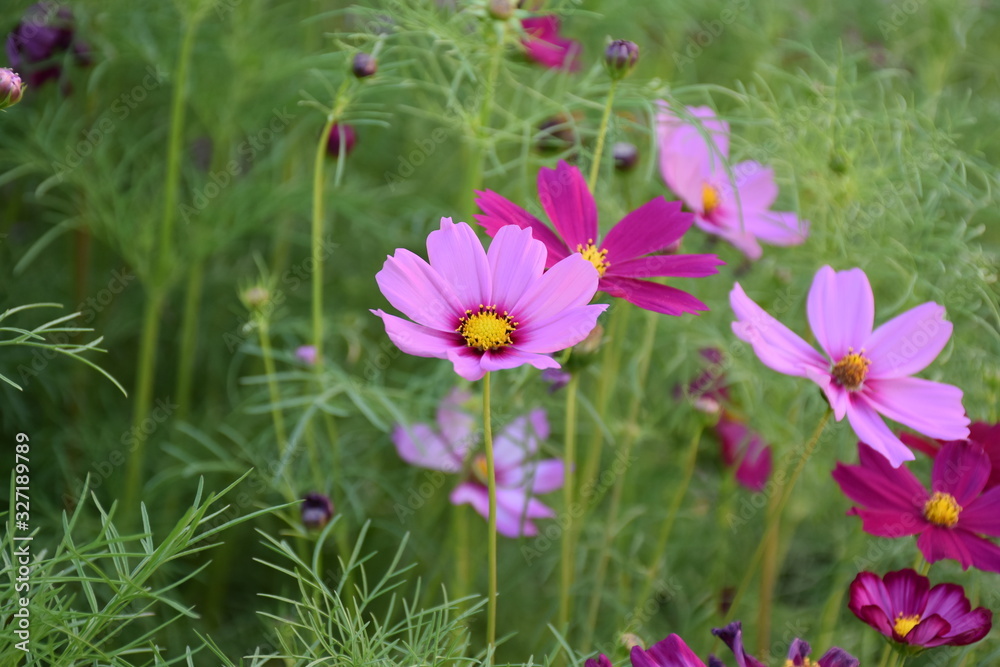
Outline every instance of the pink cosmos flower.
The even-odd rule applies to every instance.
[[[580,42],[562,37],[559,33],[560,21],[558,17],[551,15],[522,19],[521,24],[527,36],[521,41],[529,58],[549,69],[565,69],[571,71],[578,71],[580,67],[580,54],[582,50]]]
[[[561,488],[564,478],[563,462],[557,459],[534,460],[540,441],[548,437],[549,429],[545,411],[540,409],[515,419],[499,432],[494,441],[495,468],[497,488],[497,531],[507,537],[534,536],[539,532],[532,520],[555,517],[554,511],[533,496]],[[461,473],[466,458],[478,441],[477,422],[459,407],[470,397],[466,393],[454,391],[440,403],[437,415],[438,431],[425,424],[415,424],[407,428],[398,425],[391,436],[402,459],[413,465],[450,473]],[[452,490],[450,501],[456,505],[468,503],[485,519],[489,516],[486,458],[483,454],[476,454],[471,461],[472,476]]]
[[[657,123],[661,173],[667,185],[695,214],[695,224],[705,232],[719,236],[736,247],[752,260],[759,259],[762,253],[759,241],[772,245],[789,246],[803,243],[808,233],[808,221],[800,220],[793,212],[772,212],[771,207],[779,194],[772,169],[753,161],[740,162],[731,168],[732,178],[726,168],[729,148],[729,124],[718,119],[709,107],[687,107],[686,115],[697,119],[701,129],[688,119],[680,116],[661,100]]]
[[[628,301],[642,308],[670,315],[707,311],[708,307],[690,294],[675,288],[641,279],[655,276],[702,277],[715,274],[723,262],[714,255],[649,255],[666,248],[680,239],[692,223],[692,216],[681,211],[680,202],[668,202],[660,196],[628,214],[602,238],[599,233],[596,204],[579,169],[561,161],[556,169],[541,168],[538,175],[538,187],[541,203],[560,236],[526,211],[493,191],[478,191],[477,204],[484,214],[474,216],[492,237],[509,224],[532,230],[535,237],[544,243],[548,253],[545,266],[552,266],[567,257],[580,254],[596,268],[600,277],[599,290]]]
[[[959,646],[974,643],[987,635],[992,627],[992,611],[982,607],[970,611],[971,605],[961,586],[948,583],[930,587],[928,579],[911,569],[887,573],[883,579],[871,572],[860,572],[850,586],[849,609],[860,619],[893,641],[911,646],[924,648],[945,645]]]
[[[918,535],[917,546],[930,563],[946,558],[960,561],[964,570],[971,566],[984,571],[1000,572],[1000,547],[979,535],[1000,536],[1000,486],[982,493],[991,471],[990,459],[978,443],[951,442],[945,445],[934,461],[931,491],[927,490],[906,467],[893,468],[868,447],[859,443],[859,466],[838,464],[832,474],[846,496],[860,505],[847,513],[862,517],[864,531],[884,538]]]
[[[983,490],[989,490],[1000,485],[1000,424],[990,424],[983,422],[975,422],[969,426],[970,435],[967,442],[975,442],[982,446],[990,460],[991,472]],[[937,440],[930,441],[912,434],[904,433],[899,435],[903,442],[908,446],[923,452],[932,458],[936,457],[947,441]]]
[[[379,287],[390,303],[413,321],[385,313],[381,309],[370,311],[382,318],[388,336],[404,353],[450,360],[459,376],[471,381],[481,379],[486,372],[529,364],[540,369],[561,367],[548,355],[578,343],[589,334],[606,305],[587,305],[596,292],[598,277],[591,264],[578,255],[569,256],[544,272],[546,252],[543,242],[532,239],[532,232],[513,226],[499,230],[487,253],[470,226],[443,218],[440,229],[429,234],[427,241],[429,263],[408,250],[398,249],[376,276]]]
[[[823,389],[838,422],[846,415],[857,437],[886,457],[894,467],[915,457],[882,420],[880,414],[934,438],[966,439],[969,421],[961,404],[962,390],[950,385],[912,377],[932,362],[947,343],[952,331],[951,323],[943,320],[945,308],[933,302],[925,303],[893,318],[873,331],[874,299],[868,277],[859,269],[837,272],[826,265],[817,272],[808,295],[807,312],[810,327],[825,355],[821,354],[749,299],[738,282],[730,293],[730,302],[737,319],[731,326],[737,337],[751,344],[760,361],[778,373],[811,379]]]
[[[723,462],[728,467],[737,466],[735,475],[737,482],[752,491],[759,492],[764,490],[772,470],[772,455],[771,448],[765,444],[760,435],[750,430],[746,425],[723,412],[715,428],[721,446]]]

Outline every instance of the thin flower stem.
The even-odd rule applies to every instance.
[[[198,334],[198,312],[204,281],[204,262],[200,260],[194,264],[188,275],[180,338],[180,350],[178,376],[176,385],[177,419],[182,420],[186,419],[189,411],[191,386],[193,374],[195,366],[194,359],[197,348]]]
[[[763,539],[764,548],[762,560],[759,597],[757,605],[757,630],[758,654],[762,655],[767,653],[770,645],[771,622],[771,611],[779,561],[779,549],[780,529],[768,530]],[[767,517],[768,525],[779,522],[781,517],[775,516],[781,497],[777,494],[773,494],[769,500],[767,508]]]
[[[497,523],[496,486],[490,403],[490,371],[483,377],[483,418],[484,438],[487,466],[489,509],[488,521],[489,525],[488,547],[489,589],[487,623],[488,665],[492,660],[492,654],[495,646],[497,602]]]
[[[498,22],[498,28],[490,60],[490,64],[477,120],[473,132],[473,143],[469,152],[469,162],[467,172],[467,182],[464,191],[464,195],[467,199],[462,208],[467,215],[473,215],[474,207],[475,191],[480,189],[483,184],[483,151],[481,147],[482,135],[485,129],[489,129],[492,116],[494,98],[503,53],[506,30],[504,22]]]
[[[810,439],[802,450],[801,454],[793,471],[787,478],[784,490],[775,512],[769,515],[764,535],[749,563],[745,574],[734,596],[729,612],[723,618],[728,621],[737,610],[739,603],[746,592],[764,552],[770,533],[777,530],[780,524],[779,520],[790,497],[798,478],[806,464],[813,454],[818,443],[820,437],[828,422],[831,413],[828,408],[817,426]]]
[[[617,80],[613,80],[610,86],[607,99],[597,137],[597,141],[590,173],[588,181],[588,185],[592,194],[595,190],[596,184],[600,169],[601,159],[604,146],[617,85]]]
[[[894,654],[893,650],[892,645],[887,642],[880,660],[878,667],[887,667],[890,657]]]
[[[576,432],[576,415],[578,388],[579,383],[578,374],[573,373],[566,389],[565,400],[564,461],[563,510],[570,517],[574,500]],[[572,524],[564,531],[561,546],[561,568],[559,605],[557,626],[562,633],[568,632],[569,612],[569,591],[572,584],[574,565],[572,532]]]
[[[923,576],[927,576],[929,572],[931,567],[931,563],[926,560],[922,553],[918,553],[914,566],[914,570]]]
[[[276,372],[270,340],[269,327],[266,317],[261,317],[258,323],[258,331],[267,381],[271,406],[270,410],[275,429],[279,453],[283,458],[287,445],[287,438],[283,415],[279,405],[280,395],[275,378]],[[290,491],[293,498],[295,492]]]
[[[317,373],[323,364],[323,256],[322,242],[324,226],[323,201],[324,166],[327,147],[330,133],[337,117],[332,113],[328,116],[316,148],[313,173],[313,190],[311,236],[311,246],[313,266],[312,297],[312,332],[313,342],[316,352],[316,366]],[[341,153],[345,152],[343,146],[346,142],[341,141]]]

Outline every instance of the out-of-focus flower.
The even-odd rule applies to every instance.
[[[779,194],[772,169],[753,161],[738,163],[731,168],[735,189],[726,168],[729,144],[729,124],[718,119],[709,107],[688,107],[685,115],[698,120],[698,125],[674,112],[665,102],[659,101],[660,112],[657,116],[657,126],[661,173],[667,185],[695,214],[695,224],[705,232],[720,236],[743,252],[749,259],[756,260],[763,254],[759,242],[781,246],[797,245],[804,242],[808,231],[808,221],[800,220],[793,212],[772,212],[771,207]]]
[[[271,293],[266,287],[258,285],[244,290],[241,295],[241,299],[246,307],[251,310],[261,309],[271,299]]]
[[[494,19],[501,21],[505,21],[513,17],[518,4],[513,0],[489,0],[487,7],[490,16]]]
[[[637,148],[634,144],[626,142],[618,142],[613,145],[612,152],[616,170],[626,172],[633,170],[638,163],[639,159],[639,153]]]
[[[969,426],[969,434],[968,441],[980,444],[989,458],[991,465],[991,472],[984,489],[989,490],[1000,485],[1000,424],[990,424],[983,422],[975,422]],[[942,447],[952,441],[930,440],[908,433],[902,433],[899,438],[909,447],[923,452],[932,458],[937,456]]]
[[[651,646],[647,651],[638,646],[633,647],[630,654],[630,660],[632,667],[705,667],[705,665],[677,634],[670,634],[667,638]]]
[[[809,292],[807,310],[810,327],[826,357],[751,301],[737,282],[730,294],[730,302],[737,319],[731,326],[737,337],[751,344],[760,361],[778,373],[811,379],[823,389],[838,422],[846,415],[858,438],[886,457],[894,467],[915,457],[885,423],[880,414],[932,437],[947,439],[966,439],[969,421],[962,406],[962,392],[958,387],[913,377],[935,359],[950,338],[953,324],[944,320],[945,307],[929,301],[893,318],[874,330],[874,299],[868,278],[860,268],[837,272],[825,265],[817,272]]]
[[[621,79],[628,75],[636,65],[639,55],[639,47],[633,42],[625,40],[614,40],[607,47],[605,53],[605,65],[610,75],[614,79]]]
[[[24,86],[19,75],[9,68],[0,68],[0,109],[5,109],[18,103],[22,97]]]
[[[835,647],[831,648],[815,663],[809,659],[811,648],[808,642],[799,638],[795,638],[790,645],[785,666],[790,667],[811,667],[815,664],[821,667],[859,667],[859,661],[842,649]],[[765,667],[765,665],[747,653],[744,648],[742,638],[741,621],[735,621],[724,627],[712,629],[712,633],[724,641],[733,653],[740,667]],[[721,661],[710,659],[710,665],[722,665]]]
[[[306,364],[311,366],[316,364],[317,360],[317,351],[315,345],[301,345],[295,351],[295,356]]]
[[[584,119],[561,113],[545,120],[539,125],[536,144],[541,151],[564,151],[578,144],[578,134],[575,127]]]
[[[1000,572],[1000,547],[979,535],[1000,536],[1000,487],[982,493],[991,471],[991,462],[981,446],[974,442],[952,442],[945,445],[934,461],[931,490],[927,490],[906,467],[894,468],[867,446],[859,444],[859,466],[838,464],[832,474],[844,493],[862,507],[852,508],[848,513],[861,517],[865,532],[883,537],[918,535],[917,546],[929,563],[948,558],[959,561],[964,569],[972,566],[985,571]]]
[[[578,41],[562,37],[559,33],[560,21],[557,16],[549,15],[523,19],[521,23],[526,36],[522,39],[522,43],[529,58],[549,69],[565,69],[571,71],[578,71],[580,67],[580,54],[582,50],[581,45]]]
[[[702,277],[715,274],[723,262],[714,255],[649,255],[667,247],[680,239],[692,223],[692,216],[681,211],[680,203],[658,197],[628,214],[601,239],[599,234],[596,203],[579,169],[561,161],[556,169],[541,168],[538,175],[538,187],[541,203],[561,238],[527,211],[493,191],[479,191],[476,203],[484,213],[474,216],[492,237],[505,226],[514,225],[530,230],[547,248],[546,266],[551,266],[570,255],[580,254],[593,265],[600,277],[599,290],[628,301],[642,308],[670,315],[677,315],[709,310],[704,303],[680,289],[641,279],[653,277]]]
[[[940,584],[930,588],[929,579],[910,569],[887,573],[882,579],[872,572],[860,572],[850,586],[849,609],[860,619],[893,641],[914,648],[925,648],[945,645],[958,646],[970,644],[980,640],[988,634],[992,626],[992,612],[982,606],[973,610],[962,586],[950,583]]]
[[[591,263],[578,255],[566,256],[544,273],[546,245],[532,238],[532,230],[510,225],[498,231],[487,254],[470,226],[443,218],[440,229],[429,234],[427,241],[429,263],[408,250],[398,249],[375,277],[384,296],[413,322],[376,310],[371,311],[382,319],[389,337],[402,351],[418,356],[451,360],[456,373],[473,382],[489,371],[513,368],[526,364],[542,369],[561,367],[550,355],[582,341],[590,332],[607,305],[587,305],[597,290],[598,276]]]
[[[549,428],[544,410],[539,409],[515,419],[499,432],[494,441],[495,469],[497,489],[497,531],[508,537],[533,536],[539,532],[533,520],[554,517],[556,512],[534,497],[560,488],[564,480],[563,462],[557,459],[535,460],[540,442],[548,437]],[[402,459],[416,466],[452,473],[460,472],[467,456],[478,441],[477,422],[459,408],[469,395],[457,391],[451,393],[438,408],[438,431],[425,424],[415,424],[409,427],[397,426],[393,433],[393,440]],[[453,505],[469,504],[486,519],[490,515],[485,455],[477,454],[471,460],[471,476],[455,488],[449,496]]]
[[[572,378],[570,373],[561,369],[552,368],[543,370],[541,374],[541,379],[550,386],[548,388],[548,393],[551,394],[566,386]]]
[[[714,428],[720,442],[723,461],[727,467],[737,466],[735,476],[738,483],[755,492],[763,492],[772,471],[772,455],[771,448],[765,444],[760,435],[752,431],[744,424],[730,417],[724,412]]]
[[[585,667],[613,667],[613,666],[609,658],[604,654],[600,654],[598,658],[595,659],[593,658],[586,660]]]
[[[327,146],[327,154],[334,158],[338,158],[342,150],[345,157],[349,155],[353,150],[357,142],[357,134],[353,127],[345,123],[335,123],[332,127],[329,136]]]
[[[326,495],[318,493],[307,493],[303,498],[303,502],[301,505],[301,520],[306,527],[312,529],[319,529],[325,526],[333,516],[334,510],[332,502]]]
[[[90,64],[89,49],[85,44],[75,39],[74,18],[71,9],[55,2],[46,1],[31,5],[25,12],[21,20],[7,38],[6,51],[11,67],[19,71],[30,86],[37,87],[49,80],[59,80],[67,53],[71,53],[78,65],[85,66]]]
[[[352,72],[356,78],[366,78],[374,75],[377,70],[377,61],[375,57],[370,54],[363,52],[359,52],[355,54],[352,63]]]

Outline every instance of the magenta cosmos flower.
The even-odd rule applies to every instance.
[[[808,232],[808,221],[800,220],[793,212],[773,212],[771,208],[778,195],[778,189],[771,168],[752,161],[738,163],[731,168],[732,178],[726,167],[729,148],[729,124],[718,119],[709,107],[688,107],[685,115],[697,120],[700,127],[691,120],[678,115],[661,99],[657,123],[661,173],[667,185],[695,214],[695,224],[705,232],[721,237],[743,252],[749,259],[756,260],[763,254],[759,242],[780,246],[803,244]]]
[[[512,226],[498,231],[487,254],[470,226],[443,218],[440,229],[431,233],[426,241],[430,263],[404,248],[389,257],[375,279],[387,300],[413,322],[376,310],[370,311],[382,318],[389,338],[404,352],[418,356],[448,359],[460,376],[471,381],[481,379],[486,372],[529,364],[540,369],[560,367],[549,355],[580,342],[589,334],[606,305],[587,305],[596,292],[598,276],[590,262],[575,254],[544,271],[546,252],[544,244],[532,238],[532,231]]]
[[[850,585],[849,609],[860,619],[893,641],[915,647],[925,648],[946,645],[959,646],[974,643],[987,635],[992,627],[992,611],[982,607],[970,611],[971,605],[960,585],[945,583],[930,588],[928,579],[911,569],[887,573],[883,579],[871,572],[861,572]]]
[[[628,301],[642,308],[670,315],[707,311],[708,307],[690,294],[675,288],[641,279],[652,277],[702,277],[715,274],[723,262],[714,255],[646,255],[665,249],[680,239],[692,223],[692,216],[681,211],[681,204],[658,197],[627,215],[602,238],[599,234],[596,204],[579,169],[561,161],[556,169],[541,168],[538,175],[538,187],[541,203],[559,236],[525,210],[492,191],[478,191],[477,204],[484,214],[474,216],[492,237],[509,224],[532,230],[535,237],[544,243],[547,250],[546,266],[552,266],[568,256],[580,254],[596,268],[600,276],[599,290]]]
[[[822,667],[859,667],[859,661],[844,650],[836,647],[831,648],[815,663],[809,659],[811,648],[807,641],[795,637],[790,646],[785,664],[788,667],[811,667],[815,665]],[[741,621],[735,621],[724,627],[712,629],[712,634],[722,639],[734,654],[738,667],[766,667],[764,664],[747,653],[742,642]],[[722,667],[723,663],[712,655],[709,662],[709,667]]]
[[[810,378],[822,388],[839,422],[846,415],[857,436],[887,458],[894,467],[915,457],[883,421],[880,414],[934,438],[966,439],[969,421],[962,406],[962,391],[954,386],[911,377],[931,363],[949,340],[953,325],[943,319],[945,308],[933,302],[924,303],[888,321],[873,331],[874,299],[869,281],[861,269],[836,272],[826,265],[817,272],[808,295],[807,312],[810,327],[825,355],[821,354],[749,299],[738,282],[730,294],[730,303],[738,320],[731,325],[736,336],[750,344],[763,364],[782,374]]]
[[[532,520],[555,517],[554,511],[533,496],[561,488],[564,478],[563,462],[557,459],[535,460],[539,443],[548,437],[549,429],[545,411],[540,409],[515,419],[499,432],[494,441],[495,470],[497,487],[497,531],[507,537],[534,536],[539,532]],[[391,436],[402,459],[413,465],[449,473],[457,473],[463,470],[467,456],[478,442],[477,422],[459,407],[470,397],[466,393],[454,391],[440,403],[437,415],[438,431],[425,424],[415,424],[407,428],[398,425]],[[470,478],[457,486],[450,495],[450,501],[456,505],[468,503],[486,519],[489,515],[486,459],[482,453],[472,457]]]
[[[530,59],[550,69],[565,69],[571,71],[578,71],[580,67],[580,54],[582,50],[581,45],[578,41],[562,37],[559,33],[560,27],[560,21],[558,17],[551,15],[522,19],[521,24],[527,36],[521,40],[526,52]]]
[[[719,440],[724,464],[728,467],[736,467],[735,477],[738,483],[754,492],[764,491],[772,469],[772,455],[771,448],[765,444],[761,436],[724,411],[714,429]]]
[[[832,473],[844,494],[862,507],[852,508],[848,513],[861,517],[864,530],[870,534],[885,537],[918,535],[917,546],[929,562],[947,559],[959,560],[964,570],[971,566],[984,571],[1000,572],[1000,547],[979,535],[1000,536],[1000,486],[982,493],[991,471],[990,459],[978,443],[952,442],[944,446],[934,461],[931,490],[927,490],[906,467],[893,468],[867,446],[859,444],[859,466],[839,464]]]
[[[967,441],[950,441],[954,442],[975,442],[982,446],[990,460],[991,470],[989,477],[983,490],[989,490],[1000,485],[1000,424],[990,424],[983,422],[977,422],[970,425],[969,429],[970,433]],[[908,446],[923,452],[934,459],[948,441],[936,440],[930,441],[912,434],[904,433],[899,436],[903,442]]]

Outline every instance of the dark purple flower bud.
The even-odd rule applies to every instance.
[[[859,667],[860,661],[856,658],[842,649],[834,647],[827,651],[819,660],[817,664],[821,667]]]
[[[488,5],[488,10],[491,17],[497,20],[505,21],[511,18],[514,14],[516,7],[516,3],[511,0],[489,0]]]
[[[605,64],[612,78],[617,79],[623,78],[629,74],[637,62],[639,55],[639,48],[635,43],[625,40],[614,40],[607,48],[605,54]]]
[[[359,52],[354,57],[352,65],[352,71],[355,76],[360,79],[372,76],[377,72],[377,61],[375,57],[370,54],[363,52]]]
[[[339,157],[342,149],[345,156],[349,155],[353,150],[357,141],[357,136],[355,131],[351,125],[335,123],[332,127],[329,135],[327,147],[327,154],[335,158]]]
[[[334,508],[332,503],[327,496],[319,493],[307,493],[303,498],[303,502],[301,505],[301,518],[303,523],[307,528],[314,529],[320,529],[326,525],[333,516]]]
[[[541,376],[543,381],[549,384],[548,393],[552,394],[566,386],[572,377],[570,373],[562,369],[556,368],[550,368],[542,371]]]
[[[9,68],[0,68],[0,109],[4,109],[18,103],[22,97],[24,86],[19,75]]]
[[[24,73],[25,81],[31,86],[38,86],[51,79],[58,79],[61,73],[62,56],[72,48],[79,58],[80,53],[74,45],[74,33],[73,16],[70,9],[52,2],[40,2],[28,8],[21,20],[8,37],[6,44],[6,50],[11,66]]]
[[[593,658],[586,660],[585,667],[613,667],[613,666],[609,658],[604,654],[600,654],[598,658],[594,659]]]
[[[619,142],[614,144],[612,151],[616,170],[624,172],[630,171],[638,164],[639,156],[637,147],[633,144],[626,142]]]
[[[537,140],[537,147],[543,151],[564,151],[577,143],[577,133],[575,127],[576,119],[566,114],[559,114],[542,122],[539,126],[539,132]]]

